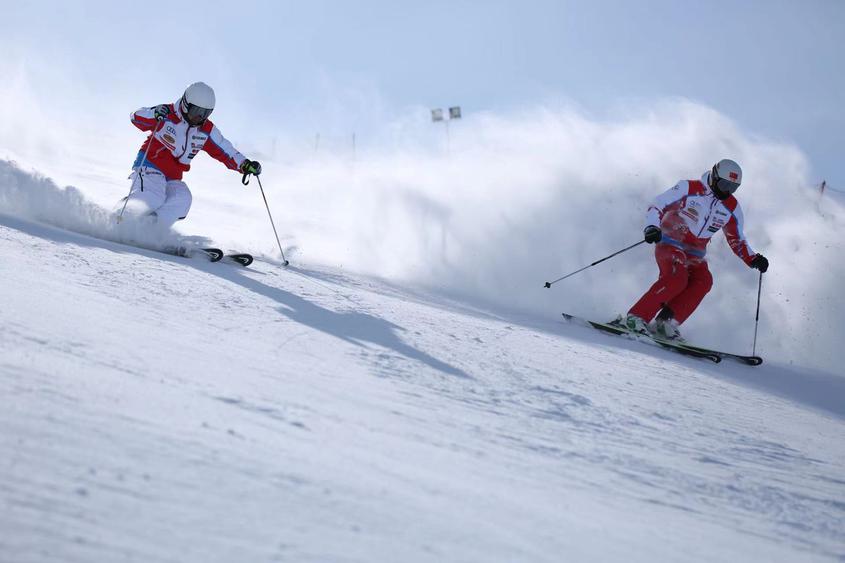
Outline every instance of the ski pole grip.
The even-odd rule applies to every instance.
[[[250,174],[247,172],[246,171],[243,175],[242,180],[242,184],[244,185],[248,185],[249,183],[249,178]]]

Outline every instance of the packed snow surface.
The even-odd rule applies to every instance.
[[[819,370],[779,359],[771,344],[787,326],[768,327],[759,352],[776,357],[757,368],[724,362],[717,365],[561,322],[559,310],[587,306],[562,291],[545,316],[533,311],[540,299],[521,310],[457,299],[455,290],[375,277],[301,259],[288,269],[281,268],[270,247],[251,268],[175,257],[120,244],[121,237],[139,234],[113,231],[107,214],[80,194],[4,164],[0,171],[0,503],[0,560],[5,562],[418,561],[836,561],[845,560],[845,380],[833,369]],[[220,224],[225,242],[235,246],[240,238]],[[241,243],[259,228],[247,221]],[[541,293],[542,276],[531,281]]]

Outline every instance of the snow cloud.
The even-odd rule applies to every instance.
[[[543,284],[640,240],[646,206],[652,197],[682,179],[697,178],[719,158],[734,158],[745,168],[745,183],[737,194],[745,211],[746,235],[754,249],[767,255],[772,265],[763,282],[758,350],[783,360],[835,367],[843,360],[839,323],[845,316],[845,302],[839,290],[845,269],[842,259],[845,212],[835,200],[821,200],[808,184],[806,159],[795,146],[759,139],[740,130],[731,120],[707,107],[677,99],[606,120],[593,119],[572,108],[540,108],[520,114],[472,116],[452,126],[449,152],[442,137],[440,145],[396,146],[366,151],[352,162],[350,155],[318,158],[274,169],[267,177],[284,224],[301,251],[301,257],[410,283],[422,283],[465,298],[504,308],[556,318],[562,310],[604,320],[627,310],[654,280],[657,272],[650,247],[641,246],[545,290]],[[695,341],[743,352],[751,351],[759,274],[736,259],[719,232],[710,245],[709,260],[716,284],[696,314],[685,324],[685,332]],[[405,138],[422,138],[431,133],[404,131]]]
[[[469,113],[449,129],[431,124],[422,108],[352,146],[351,139],[318,147],[283,137],[283,127],[268,126],[264,146],[240,148],[264,160],[263,184],[286,248],[300,263],[318,263],[428,288],[498,309],[557,319],[562,311],[605,320],[625,311],[657,277],[651,247],[641,246],[544,290],[543,284],[640,240],[645,210],[651,198],[680,179],[696,178],[719,158],[734,158],[744,167],[744,183],[738,194],[746,216],[746,234],[753,248],[769,257],[772,266],[763,280],[758,351],[771,359],[838,370],[845,355],[840,345],[845,303],[840,290],[845,268],[842,258],[845,209],[832,198],[821,199],[809,186],[806,159],[797,147],[753,136],[713,109],[685,100],[670,100],[600,119],[568,106],[546,106],[519,113]],[[275,256],[275,241],[255,181],[243,188],[232,174],[206,158],[185,178],[194,191],[194,208],[179,230],[213,237],[218,244]],[[75,176],[79,189],[60,190],[45,180],[4,167],[0,176],[0,212],[20,214],[92,234],[109,232],[108,214],[86,200],[115,202],[129,188],[110,162],[89,168],[101,176],[118,177],[109,188],[90,188],[83,177]],[[709,261],[716,283],[698,311],[685,325],[685,334],[696,342],[748,353],[753,339],[758,276],[731,253],[721,233],[710,244]]]

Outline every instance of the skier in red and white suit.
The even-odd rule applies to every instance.
[[[743,214],[738,200],[732,195],[741,184],[742,172],[737,162],[724,158],[698,180],[684,180],[657,197],[648,209],[644,237],[647,242],[656,243],[655,256],[659,269],[659,278],[629,311],[624,323],[632,330],[642,332],[647,331],[647,324],[657,315],[655,326],[657,334],[665,338],[680,339],[678,326],[692,314],[712,287],[713,280],[705,258],[706,248],[715,233],[722,229],[732,251],[749,266],[765,273],[769,262],[763,255],[754,252],[746,240],[743,231]]]
[[[133,182],[126,209],[135,215],[154,217],[157,223],[168,226],[187,216],[192,200],[191,192],[182,180],[183,174],[189,170],[192,159],[202,150],[226,165],[230,169],[252,174],[261,174],[260,163],[246,159],[222,134],[208,118],[215,106],[215,94],[209,86],[199,81],[189,86],[179,100],[175,103],[142,108],[130,115],[132,123],[142,131],[153,131],[141,147],[133,166]]]

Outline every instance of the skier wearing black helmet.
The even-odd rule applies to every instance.
[[[136,215],[153,217],[157,223],[169,226],[187,216],[193,197],[188,187],[182,180],[183,174],[189,170],[192,159],[202,150],[226,165],[230,169],[249,174],[260,174],[261,166],[258,162],[249,160],[236,150],[209,119],[216,101],[213,89],[202,81],[190,85],[176,103],[144,107],[130,115],[132,123],[142,131],[153,131],[141,147],[133,166],[132,185],[126,206],[127,211]]]
[[[656,198],[648,209],[644,237],[647,242],[656,244],[655,257],[660,271],[658,279],[630,310],[623,322],[629,329],[638,332],[646,332],[650,321],[656,316],[654,329],[658,336],[669,339],[681,339],[678,328],[695,310],[712,287],[712,277],[705,258],[706,248],[713,234],[722,229],[732,251],[749,266],[765,273],[769,262],[763,255],[753,251],[744,236],[742,211],[738,201],[733,195],[742,182],[742,170],[734,160],[724,159],[718,162],[698,180],[683,180]]]

